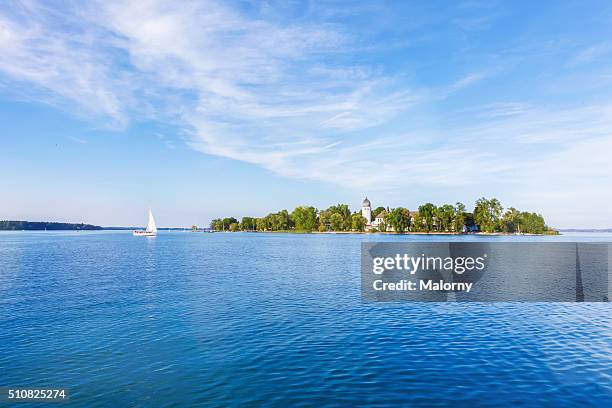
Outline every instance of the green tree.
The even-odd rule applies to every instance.
[[[215,219],[211,220],[210,224],[210,228],[216,231],[221,231],[222,229],[222,220],[217,218],[218,219]]]
[[[434,219],[436,212],[436,206],[431,203],[427,203],[419,206],[419,214],[422,219],[424,223],[424,227],[427,232],[433,231]]]
[[[319,231],[327,231],[330,226],[330,220],[331,214],[328,210],[324,210],[324,211],[319,212],[318,223],[319,221]]]
[[[352,220],[351,218],[352,214],[348,205],[344,204],[336,204],[338,205],[330,206],[327,210],[330,214],[339,214],[342,219],[342,224],[339,230],[350,230],[352,225]],[[331,218],[330,221],[331,223]]]
[[[465,212],[464,216],[465,220],[465,224],[464,225],[469,229],[467,230],[471,231],[475,228],[476,224],[475,222],[473,213],[469,212]]]
[[[515,207],[509,207],[502,217],[503,228],[505,232],[513,233],[517,232],[520,224],[520,217],[521,213]]]
[[[547,232],[548,228],[545,223],[544,218],[540,214],[528,212],[521,212],[518,221],[520,225],[521,232],[525,233],[536,234],[541,234]]]
[[[276,213],[271,213],[264,217],[265,227],[266,230],[281,231],[288,230],[293,227],[293,222],[287,210],[282,210]]]
[[[337,213],[332,213],[329,220],[330,220],[330,225],[332,230],[335,231],[341,231],[345,229],[344,225],[344,221],[341,215]]]
[[[194,232],[197,232],[198,228],[197,225],[192,225],[191,229],[193,233]]]
[[[475,222],[478,226],[481,231],[488,232],[492,229],[492,224],[493,224],[489,207],[489,201],[484,197],[477,200],[475,206],[473,213]]]
[[[438,220],[438,224],[439,230],[448,232],[452,229],[453,225],[453,220],[455,216],[455,207],[449,204],[445,204],[437,208],[436,213],[436,217]]]
[[[229,229],[231,232],[235,232],[239,230],[239,223],[235,222],[229,225]]]
[[[466,213],[466,209],[465,205],[458,201],[455,205],[454,209],[453,226],[453,230],[458,233],[463,232],[463,229],[466,222],[465,219]]]
[[[264,231],[268,229],[265,216],[261,218],[257,218],[256,221],[256,227],[258,231]]]
[[[384,207],[380,206],[371,211],[371,215],[373,221],[381,212],[386,211]]]
[[[265,230],[269,231],[274,229],[274,226],[272,220],[272,214],[269,214],[264,217],[263,218],[263,222],[265,229]]]
[[[497,231],[501,231],[502,229],[502,224],[501,219],[503,211],[503,207],[501,203],[498,199],[494,198],[493,197],[490,201],[490,206],[493,220],[494,224],[494,230]]]
[[[392,210],[387,216],[387,220],[389,224],[393,227],[394,231],[399,232],[405,232],[410,224],[410,211],[403,207],[399,207]]]
[[[488,199],[483,197],[476,201],[474,212],[474,218],[475,222],[483,232],[494,232],[497,230],[501,229],[501,216],[503,208],[500,202],[496,198]]]
[[[294,224],[296,229],[300,231],[311,231],[316,228],[317,220],[317,210],[313,207],[300,206],[300,207],[295,208],[291,214],[291,218]]]
[[[410,226],[411,231],[416,232],[422,232],[426,230],[425,221],[420,214],[421,213],[416,213],[411,216],[412,217],[411,222],[411,228]]]
[[[227,218],[219,219],[213,219],[210,224],[211,228],[217,231],[225,231],[229,230],[229,225],[238,221],[233,217],[225,217]]]
[[[352,215],[352,229],[356,231],[364,231],[365,229],[366,224],[366,220],[362,215],[361,213],[356,213]]]
[[[252,217],[243,217],[241,222],[240,225],[240,229],[243,230],[247,231],[251,231],[256,229],[256,219]]]
[[[269,215],[271,228],[274,231],[286,230],[287,228],[286,221],[282,214],[276,213]]]
[[[294,226],[294,224],[289,213],[285,208],[278,213],[283,219],[283,229],[286,230],[292,229]]]

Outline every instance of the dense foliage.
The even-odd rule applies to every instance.
[[[412,212],[405,208],[399,207],[390,210],[383,207],[378,207],[372,211],[372,220],[379,216],[380,224],[369,228],[370,232],[386,231],[401,232],[418,232],[461,233],[477,231],[489,233],[499,232],[510,233],[529,233],[538,234],[555,232],[546,226],[544,219],[540,214],[529,212],[521,212],[510,206],[505,213],[500,201],[494,198],[488,199],[482,198],[476,201],[473,212],[467,212],[465,205],[459,202],[437,206],[431,203],[426,203],[418,207],[418,211]],[[290,213],[285,209],[259,218],[251,217],[243,217],[241,223],[234,217],[212,220],[210,227],[217,231],[294,231],[298,232],[325,231],[365,231],[367,224],[360,211],[352,212],[347,204],[338,204],[321,211],[311,206],[299,206]]]

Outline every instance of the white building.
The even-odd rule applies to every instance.
[[[373,228],[380,229],[381,225],[387,232],[393,230],[385,224],[384,216],[389,212],[384,210],[378,214],[373,220],[372,217],[372,212],[371,203],[367,197],[363,200],[362,205],[361,214],[366,219],[366,225],[365,230],[367,231],[373,229]]]
[[[362,215],[366,220],[368,226],[371,222],[371,204],[367,197],[363,200],[362,204],[362,208],[361,211]]]
[[[375,218],[371,223],[371,227],[376,228],[381,231],[381,225],[382,227],[384,223],[385,224],[383,229],[389,231],[391,227],[387,225],[386,226],[385,220],[386,215],[388,214],[387,210],[382,210]]]

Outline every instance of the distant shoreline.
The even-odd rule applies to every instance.
[[[603,228],[599,229],[595,228],[596,229],[590,228],[583,228],[585,229],[579,228],[568,228],[566,229],[558,229],[559,232],[584,232],[605,233],[612,233],[612,228]]]
[[[86,230],[84,231],[103,230],[103,228],[99,226],[89,224],[81,223],[46,222],[36,221],[24,221],[2,220],[0,223],[0,231],[77,231]]]

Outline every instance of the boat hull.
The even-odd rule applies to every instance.
[[[156,232],[140,231],[133,231],[133,235],[136,236],[156,236]]]

